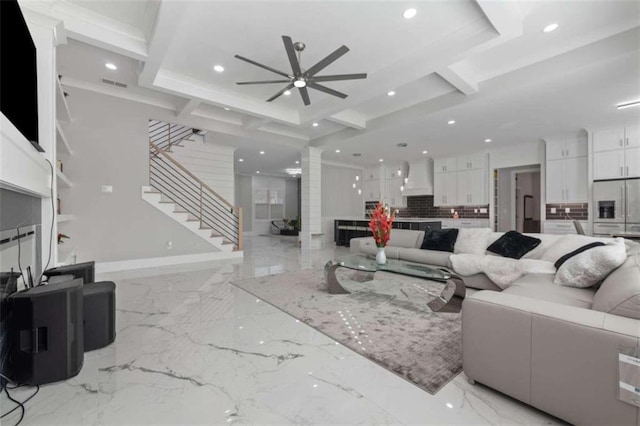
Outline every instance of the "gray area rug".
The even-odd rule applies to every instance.
[[[331,295],[327,292],[322,270],[303,270],[288,274],[268,276],[234,282],[236,286],[262,299],[427,391],[433,395],[462,370],[461,333],[461,313],[441,312],[433,313],[426,304],[441,292],[443,284],[411,277],[377,271],[373,281],[360,282],[358,274],[342,268],[338,272],[338,279],[353,293],[344,295]]]

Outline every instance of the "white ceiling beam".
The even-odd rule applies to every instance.
[[[68,2],[41,2],[23,1],[19,3],[23,7],[63,21],[68,37],[139,60],[144,60],[147,56],[147,41],[141,29],[132,27],[111,19],[82,7]]]
[[[478,83],[477,79],[471,77],[468,72],[466,74],[460,67],[456,67],[455,71],[453,66],[447,66],[437,71],[438,74],[450,84],[466,95],[469,95],[478,92]]]
[[[366,128],[366,116],[354,110],[348,109],[327,117],[327,120],[349,127],[356,129],[362,129]]]
[[[242,127],[246,129],[256,129],[261,127],[271,122],[269,119],[261,117],[256,117],[248,115],[242,118]]]
[[[500,1],[490,0],[476,0],[476,2],[491,24],[500,35],[521,35],[523,31],[523,17],[517,12],[517,2]]]
[[[188,101],[181,107],[176,111],[176,117],[181,118],[183,118],[191,114],[201,103],[201,101],[197,99],[192,99]]]
[[[162,1],[159,5],[155,23],[151,38],[148,44],[148,57],[139,76],[138,83],[142,86],[150,87],[154,85],[157,76],[160,70],[163,60],[167,54],[173,37],[176,32],[182,17],[189,5],[185,2],[169,1]]]

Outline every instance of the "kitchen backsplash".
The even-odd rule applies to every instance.
[[[556,204],[546,204],[546,220],[581,220],[585,221],[588,220],[589,208],[589,203],[558,203]],[[569,208],[570,212],[565,214],[565,208]],[[556,208],[556,213],[551,213],[552,208]]]
[[[442,207],[434,206],[434,196],[409,196],[407,199],[407,207],[399,209],[398,217],[406,218],[410,217],[433,218],[452,218],[451,208],[458,212],[459,218],[470,219],[489,219],[488,205],[474,206],[452,206]],[[485,209],[486,213],[479,213],[480,209]],[[476,208],[478,213],[473,212]]]

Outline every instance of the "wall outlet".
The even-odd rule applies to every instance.
[[[104,193],[112,193],[113,191],[113,186],[109,185],[102,185],[101,188],[101,192]]]
[[[168,241],[166,245],[166,249],[169,250],[171,250],[173,248],[172,241]]]
[[[478,214],[476,213],[478,213],[478,209],[476,209],[478,208],[474,209],[474,213]]]
[[[453,214],[455,213],[455,209],[451,209],[450,211],[452,215]]]
[[[554,214],[556,213],[556,208],[551,208],[550,211],[553,215]]]
[[[488,212],[487,208],[480,208],[480,213],[482,213],[486,214]]]
[[[568,208],[565,208],[565,213],[570,213],[570,208],[566,207]]]

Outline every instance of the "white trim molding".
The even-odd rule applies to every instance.
[[[243,259],[243,251],[234,251],[232,252],[214,252],[186,255],[171,256],[151,258],[137,259],[120,261],[104,262],[96,262],[95,269],[96,273],[100,274],[128,270],[159,267],[184,264],[196,263],[223,260],[236,259]]]

